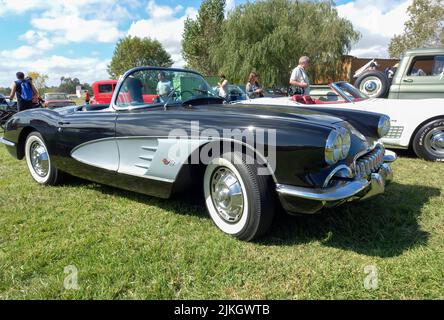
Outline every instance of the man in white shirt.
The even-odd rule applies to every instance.
[[[163,71],[158,73],[158,81],[159,79],[157,86],[157,93],[160,97],[162,101],[166,98],[171,91],[171,81],[169,81],[167,80],[164,72]]]
[[[303,91],[303,95],[309,96],[310,92],[310,84],[309,79],[305,71],[308,68],[310,61],[309,57],[305,56],[304,56],[299,59],[299,65],[295,68],[292,71],[289,83],[291,86],[301,88]],[[293,91],[294,93],[295,91],[295,87]]]

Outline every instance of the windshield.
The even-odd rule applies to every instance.
[[[358,89],[349,83],[347,82],[337,82],[332,84],[333,89],[346,99],[350,101],[357,101],[362,100],[369,99],[369,97]]]
[[[45,94],[45,100],[69,100],[66,94],[62,94],[54,93],[55,94],[48,93],[50,94]]]
[[[210,87],[203,77],[198,74],[184,70],[147,68],[145,69],[136,69],[124,79],[117,95],[115,103],[118,107],[125,107],[167,104],[179,104],[192,99],[206,97],[216,97]]]

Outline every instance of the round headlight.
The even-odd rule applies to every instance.
[[[327,141],[325,145],[325,162],[330,165],[332,165],[336,163],[340,160],[346,159],[350,150],[351,140],[350,134],[346,128],[342,128],[339,130],[332,130],[328,136]]]
[[[378,134],[380,138],[381,138],[388,134],[391,125],[390,123],[390,119],[388,116],[384,115],[380,117],[378,124]]]
[[[336,163],[340,160],[345,159],[348,155],[350,148],[351,140],[350,133],[344,127],[339,130],[335,130],[331,131],[327,139],[325,150],[325,160],[327,164],[332,165]]]

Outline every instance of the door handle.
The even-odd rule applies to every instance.
[[[404,79],[403,82],[412,83],[413,81],[413,79]]]
[[[65,122],[61,121],[57,123],[59,124],[57,125],[68,125],[71,123],[69,122]]]

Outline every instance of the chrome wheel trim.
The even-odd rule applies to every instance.
[[[248,216],[249,208],[249,199],[246,191],[246,187],[237,168],[228,160],[224,158],[215,158],[208,164],[204,174],[204,193],[206,205],[209,214],[216,226],[222,231],[227,234],[234,235],[238,234],[244,230],[249,220]],[[238,221],[230,223],[221,217],[217,210],[212,198],[211,191],[211,183],[214,172],[221,167],[226,167],[234,174],[241,187],[243,199],[244,200],[242,213]]]
[[[444,126],[440,126],[433,129],[427,133],[424,139],[424,145],[427,151],[432,154],[438,157],[443,157],[444,155]]]
[[[28,168],[30,173],[34,180],[39,183],[43,184],[47,182],[50,176],[51,170],[51,162],[50,157],[46,148],[44,141],[35,135],[30,135],[27,139],[25,145],[25,156]]]
[[[46,149],[44,145],[43,145],[38,141],[33,141],[30,147],[30,156],[31,164],[34,170],[40,177],[44,177],[48,174],[49,170],[49,157]]]
[[[378,78],[374,76],[370,76],[360,83],[359,90],[367,95],[371,97],[374,97],[378,95],[382,89],[382,81]]]
[[[210,184],[211,196],[214,205],[220,217],[227,223],[237,223],[241,218],[243,213],[244,199],[242,191],[242,187],[235,174],[231,170],[226,167],[218,167],[213,173]]]

